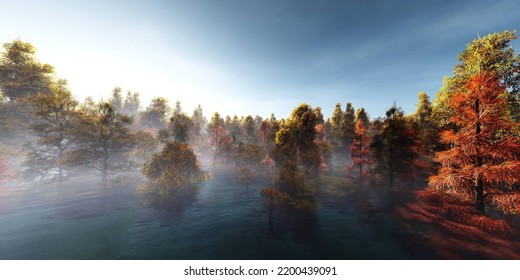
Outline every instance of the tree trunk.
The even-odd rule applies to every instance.
[[[63,169],[60,162],[59,164],[58,162],[58,181],[62,181],[64,178],[64,174]],[[64,154],[62,147],[61,149],[60,147],[58,159],[59,157],[60,161],[63,157],[63,153]]]
[[[61,166],[58,166],[58,181],[62,181],[64,178],[64,174],[63,170]]]
[[[480,174],[477,178],[475,181],[476,193],[476,210],[483,214],[485,214],[485,205],[483,187],[483,180]],[[480,167],[479,168],[483,165],[483,161],[479,147],[477,145],[477,167]],[[479,140],[479,136],[481,132],[481,125],[480,121],[477,121],[476,126],[476,140],[478,145]],[[475,102],[475,110],[478,117],[479,115],[479,100],[478,98]]]
[[[103,162],[102,169],[102,180],[103,184],[106,184],[107,183],[108,173],[108,163],[106,160]]]
[[[482,178],[478,178],[475,183],[476,189],[476,210],[480,212],[481,214],[485,214],[484,191],[483,193],[483,182]]]
[[[359,142],[359,147],[358,151],[359,155],[359,186],[362,186],[363,180],[362,175],[363,177],[362,169],[363,171],[363,157],[362,150],[363,152],[362,146],[362,142],[363,138],[362,136],[358,138]]]
[[[363,175],[362,170],[363,168],[361,164],[360,163],[359,170],[359,186],[362,186],[363,181],[363,177],[362,179]]]
[[[106,186],[108,174],[108,167],[109,163],[108,156],[108,148],[106,142],[105,142],[103,146],[103,150],[104,152],[103,156],[102,171],[102,181]]]
[[[102,175],[102,181],[105,185],[106,184],[108,175],[108,170],[105,168],[103,168]]]
[[[273,233],[274,229],[274,210],[272,206],[269,207],[268,216],[268,233]]]

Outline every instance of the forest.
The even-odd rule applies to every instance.
[[[393,237],[405,253],[395,258],[435,258],[520,259],[520,56],[509,43],[517,38],[516,32],[504,31],[476,38],[460,53],[452,74],[443,78],[442,86],[433,98],[422,92],[418,93],[416,112],[407,115],[397,103],[391,104],[383,117],[371,118],[362,106],[344,100],[334,105],[332,116],[323,116],[322,108],[303,103],[296,106],[289,116],[223,116],[216,111],[207,119],[200,105],[192,111],[182,107],[182,100],[171,100],[166,96],[155,97],[149,104],[142,104],[138,93],[115,87],[107,98],[98,101],[91,98],[77,100],[69,88],[67,80],[57,76],[53,66],[39,61],[35,46],[19,39],[4,44],[0,64],[0,194],[22,185],[37,188],[43,196],[47,188],[88,184],[107,190],[122,185],[129,187],[140,204],[161,211],[183,211],[194,206],[194,198],[202,195],[207,182],[216,180],[248,192],[258,205],[248,211],[264,220],[266,235],[284,239],[287,234],[300,242],[308,242],[324,222],[316,218],[316,213],[330,208],[342,214],[352,208],[362,214],[361,223],[381,223],[375,218],[383,214],[399,225],[398,235]],[[321,258],[355,258],[386,259],[395,257],[387,254],[331,255],[324,253]],[[154,255],[127,258],[182,258],[188,256]],[[271,252],[257,257],[287,258]],[[1,258],[24,258],[17,255],[0,255]],[[230,254],[222,257],[235,258],[242,256]],[[109,254],[91,258],[111,258]],[[295,254],[291,258],[308,258]],[[218,258],[210,253],[206,258]],[[255,258],[253,253],[245,258]]]

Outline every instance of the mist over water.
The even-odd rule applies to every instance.
[[[403,230],[393,216],[380,211],[387,203],[375,193],[366,193],[366,207],[352,202],[354,198],[347,198],[342,207],[324,197],[320,200],[323,206],[316,212],[276,214],[271,228],[258,190],[270,182],[265,178],[257,178],[248,186],[241,185],[234,175],[216,173],[210,181],[201,184],[191,192],[181,194],[170,202],[159,205],[144,204],[141,197],[135,194],[135,183],[115,183],[105,187],[96,179],[84,177],[58,185],[48,184],[9,184],[2,188],[0,197],[3,202],[0,209],[0,259],[401,259],[412,258],[399,241],[399,237]]]

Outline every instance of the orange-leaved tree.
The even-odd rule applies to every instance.
[[[367,134],[366,128],[362,119],[358,119],[355,124],[355,134],[353,142],[350,148],[353,164],[346,167],[351,171],[355,169],[359,172],[359,184],[361,185],[364,177],[368,177],[368,167],[372,164],[370,146],[370,140]]]
[[[519,124],[514,122],[507,114],[507,103],[502,95],[506,90],[496,75],[488,73],[481,73],[472,75],[467,81],[464,92],[457,93],[450,99],[450,105],[454,112],[450,120],[458,129],[441,132],[441,141],[450,146],[448,150],[436,153],[436,161],[441,164],[438,174],[429,177],[429,184],[434,188],[462,193],[474,197],[476,204],[476,209],[481,213],[485,213],[485,201],[490,201],[506,212],[515,213],[520,213],[520,193],[514,189],[514,185],[520,183],[520,153]]]

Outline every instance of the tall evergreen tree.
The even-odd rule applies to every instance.
[[[343,112],[340,103],[336,103],[335,107],[329,122],[330,124],[330,141],[333,146],[337,149],[342,144],[341,140],[342,136],[341,124],[343,119]]]
[[[368,115],[365,110],[364,108],[360,108],[356,110],[355,117],[355,122],[359,121],[360,120],[362,121],[365,128],[368,128],[370,121]]]
[[[506,212],[520,213],[520,192],[513,190],[513,185],[520,183],[520,142],[518,122],[513,122],[507,115],[507,104],[501,95],[505,90],[496,76],[484,72],[473,76],[469,79],[466,86],[468,92],[455,94],[450,101],[450,105],[454,113],[450,120],[457,125],[459,129],[442,132],[442,140],[445,144],[450,145],[450,149],[437,153],[436,160],[442,165],[437,174],[430,177],[430,185],[438,189],[449,190],[468,194],[474,197],[477,211],[485,213],[485,201],[487,197]]]
[[[243,124],[244,138],[245,142],[250,143],[257,143],[258,141],[257,130],[254,119],[253,120],[252,116],[249,115],[245,117]]]
[[[355,130],[355,135],[353,143],[350,148],[351,156],[353,163],[347,168],[353,171],[354,169],[358,173],[359,185],[363,185],[363,179],[369,176],[369,168],[372,164],[371,152],[370,147],[370,140],[367,133],[363,120],[361,118],[356,121]]]
[[[418,102],[416,110],[413,116],[413,119],[417,126],[417,130],[419,141],[423,149],[429,157],[433,155],[433,153],[441,148],[440,145],[438,134],[439,133],[438,128],[432,117],[433,107],[431,103],[427,94],[421,91],[418,95]]]
[[[414,163],[419,157],[416,146],[417,142],[415,131],[411,128],[406,119],[403,111],[394,104],[386,113],[386,118],[380,123],[376,133],[373,137],[370,145],[375,163],[375,170],[387,178],[388,178],[390,187],[394,187],[396,179],[401,175],[413,173],[414,169]]]
[[[168,99],[161,97],[156,97],[151,101],[150,105],[146,108],[144,112],[142,112],[140,117],[141,125],[146,128],[150,128],[154,129],[159,130],[164,128],[166,124],[166,119],[171,110],[168,104]]]
[[[112,92],[111,99],[110,97],[109,101],[112,105],[115,111],[115,112],[120,114],[123,113],[123,97],[121,93],[122,91],[121,87],[115,87]]]
[[[342,143],[345,147],[349,147],[351,146],[355,136],[355,110],[352,105],[349,101],[346,105],[345,113],[344,111],[341,122],[341,137]]]
[[[202,136],[204,133],[206,126],[207,121],[203,114],[203,111],[201,105],[199,104],[194,111],[191,118],[194,125],[193,133],[193,137],[192,141],[196,143],[200,143],[202,140]]]
[[[211,140],[214,146],[217,147],[219,146],[222,138],[225,134],[225,125],[224,120],[220,115],[218,112],[215,112],[212,117],[209,123],[208,122],[208,127],[209,133],[211,137]]]
[[[122,111],[124,115],[130,116],[136,118],[138,117],[140,106],[140,100],[139,93],[137,92],[132,93],[131,91],[128,91],[123,103]]]
[[[287,161],[299,168],[303,167],[307,173],[312,174],[317,172],[321,161],[320,156],[319,147],[315,144],[317,119],[313,109],[307,104],[302,104],[293,110],[290,117],[280,129],[276,136],[276,145],[274,151],[274,160],[278,166],[282,166]]]

